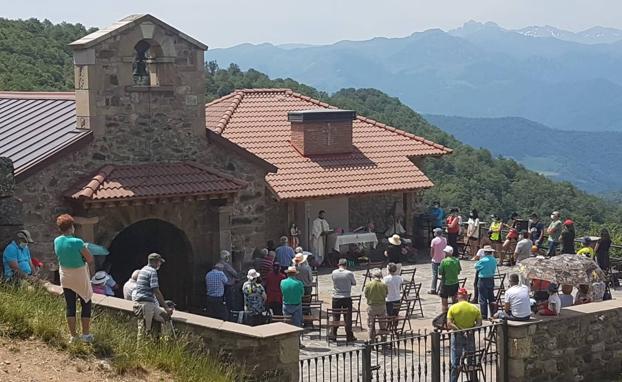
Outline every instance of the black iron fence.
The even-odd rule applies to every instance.
[[[498,331],[503,330],[503,324],[493,324],[467,330],[450,332],[422,331],[409,335],[380,342],[370,343],[348,350],[300,360],[300,382],[316,382],[321,381],[330,382],[344,381],[368,382],[375,381],[416,382],[475,381],[484,382],[505,380],[503,376],[499,376],[501,353],[506,351],[506,346],[499,341]]]

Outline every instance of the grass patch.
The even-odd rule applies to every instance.
[[[171,374],[178,381],[195,381],[228,382],[244,379],[234,365],[223,363],[208,354],[199,338],[183,334],[174,340],[146,341],[144,346],[136,347],[136,326],[134,320],[128,320],[127,315],[102,311],[95,306],[93,311],[92,332],[96,339],[91,345],[80,343],[68,345],[68,333],[66,328],[64,300],[57,296],[52,295],[42,288],[27,286],[17,286],[0,282],[0,334],[14,338],[26,338],[35,337],[58,349],[66,350],[75,357],[95,357],[108,359],[116,373],[144,373],[149,369],[159,369]]]

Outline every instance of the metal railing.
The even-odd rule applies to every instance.
[[[299,363],[300,382],[331,382],[343,381],[370,382],[374,381],[417,382],[474,381],[485,382],[507,380],[498,374],[502,357],[501,352],[505,352],[507,348],[499,339],[498,332],[503,329],[505,324],[497,323],[467,330],[447,332],[422,331],[397,338],[393,338],[380,342],[368,343],[352,349],[326,355],[301,359]]]

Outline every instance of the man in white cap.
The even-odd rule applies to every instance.
[[[438,277],[438,269],[442,260],[443,260],[445,256],[443,251],[448,244],[446,239],[442,235],[442,228],[435,228],[433,231],[435,237],[432,240],[430,246],[430,252],[432,268],[432,280],[430,289],[429,294],[436,294],[437,285]]]
[[[448,245],[444,248],[445,257],[440,264],[438,272],[442,277],[440,294],[442,303],[442,312],[444,313],[448,311],[448,298],[452,297],[452,303],[456,303],[456,297],[459,287],[459,283],[458,278],[461,271],[461,266],[457,256],[454,256],[454,248]]]
[[[159,287],[158,269],[166,262],[159,253],[152,253],[148,255],[148,264],[143,267],[139,272],[137,279],[136,286],[132,294],[132,300],[134,303],[134,312],[139,317],[138,324],[138,337],[140,341],[145,333],[150,333],[153,320],[163,323],[170,319],[173,312],[168,306]]]
[[[16,235],[16,240],[12,241],[8,244],[3,253],[3,258],[4,278],[8,280],[26,278],[32,275],[34,268],[28,246],[29,244],[34,243],[28,230],[19,230]]]
[[[265,310],[265,304],[267,297],[263,286],[257,282],[260,276],[259,272],[254,269],[250,269],[247,274],[247,280],[243,285],[242,290],[244,297],[244,308],[248,323],[252,326],[260,324],[262,316]]]

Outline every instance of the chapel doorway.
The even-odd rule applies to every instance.
[[[165,257],[166,262],[159,271],[160,288],[166,299],[174,300],[179,310],[187,310],[190,305],[192,282],[192,268],[191,264],[192,250],[190,243],[185,233],[174,225],[165,221],[157,219],[148,219],[131,224],[116,235],[109,248],[110,253],[107,260],[111,265],[111,274],[121,287],[129,278],[134,270],[142,268],[147,262],[147,256],[154,251]]]

